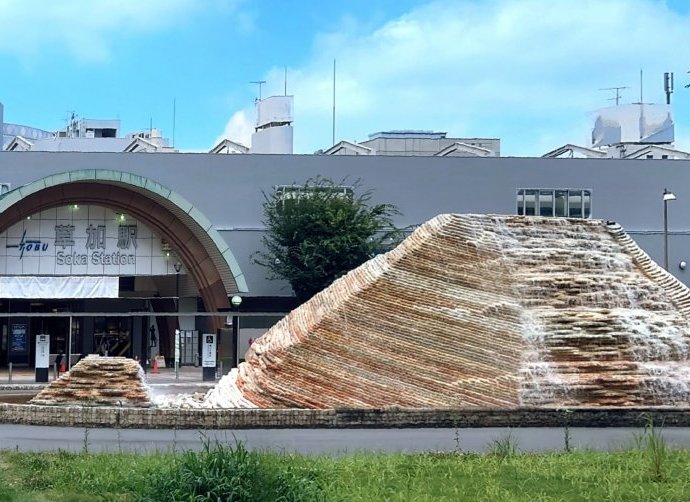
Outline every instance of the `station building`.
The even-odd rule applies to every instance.
[[[688,284],[686,265],[690,260],[690,160],[557,159],[553,158],[342,156],[318,155],[253,155],[20,152],[0,152],[0,179],[10,190],[0,197],[0,363],[31,364],[34,338],[37,334],[51,334],[51,353],[66,352],[75,361],[82,354],[95,352],[144,358],[156,354],[173,357],[175,329],[182,330],[182,363],[198,364],[198,335],[218,332],[227,366],[243,356],[250,339],[258,336],[297,304],[287,282],[269,279],[266,270],[253,262],[252,257],[261,247],[264,192],[299,184],[317,175],[348,183],[357,180],[374,193],[374,201],[396,204],[401,212],[395,224],[409,231],[439,213],[498,213],[617,220],[652,258],[663,264],[664,244],[668,237],[669,271]],[[664,189],[672,191],[677,199],[666,202],[668,232],[664,234]],[[238,309],[229,300],[236,295],[243,299]]]
[[[225,139],[208,153],[178,153],[155,131],[119,138],[119,121],[72,120],[66,129],[55,133],[4,123],[0,103],[0,128],[7,151],[0,151],[0,364],[32,365],[35,336],[49,333],[51,356],[63,353],[69,365],[90,352],[147,359],[159,354],[168,362],[178,353],[181,364],[200,364],[200,337],[208,332],[219,335],[220,355],[226,369],[241,359],[249,344],[297,304],[288,283],[270,278],[267,270],[256,264],[252,257],[262,249],[264,194],[301,186],[309,179],[320,175],[340,183],[345,192],[357,181],[374,195],[372,202],[391,203],[400,209],[395,225],[408,232],[440,213],[487,213],[614,220],[621,224],[649,255],[685,283],[690,285],[690,222],[690,159],[681,152],[624,156],[615,153],[651,147],[670,149],[667,115],[662,114],[648,144],[625,142],[620,127],[602,132],[619,142],[589,149],[579,158],[582,148],[568,145],[541,158],[501,158],[498,138],[448,138],[445,133],[425,131],[393,131],[376,133],[363,143],[340,142],[314,155],[292,155],[292,96],[257,101],[257,126],[250,147]],[[667,135],[659,140],[657,129]]]

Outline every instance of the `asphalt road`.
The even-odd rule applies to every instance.
[[[526,428],[516,429],[494,428],[458,429],[270,429],[203,431],[187,430],[93,429],[0,424],[0,449],[24,451],[52,451],[60,449],[71,451],[83,451],[87,443],[89,451],[119,451],[142,452],[200,449],[205,438],[230,444],[239,439],[250,449],[311,454],[342,454],[360,451],[407,452],[453,451],[457,447],[466,452],[490,452],[494,441],[506,439],[508,433],[519,451],[558,451],[564,449],[564,430],[560,428]],[[615,450],[633,446],[636,438],[644,432],[640,428],[571,428],[571,445],[576,449]],[[690,428],[665,428],[662,433],[671,446],[690,448]]]

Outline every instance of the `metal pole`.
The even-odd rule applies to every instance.
[[[179,311],[179,271],[177,271],[176,276],[176,310]]]
[[[335,124],[336,102],[336,61],[334,58],[333,65],[333,90],[332,94],[333,94],[332,98],[333,103],[332,104],[332,144],[335,144]]]
[[[237,315],[233,315],[232,326],[232,359],[231,368],[234,368],[238,366],[238,358],[239,328],[239,318]]]
[[[664,269],[668,272],[668,222],[667,209],[668,201],[664,199],[664,258]]]
[[[8,383],[11,384],[12,382],[13,364],[12,362],[9,362],[9,368],[8,379]]]
[[[176,381],[179,380],[179,361],[176,360],[175,363],[175,377]]]
[[[68,337],[67,358],[67,370],[69,371],[71,368],[71,356],[72,334],[72,316],[69,316]]]

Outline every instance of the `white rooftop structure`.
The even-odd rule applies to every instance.
[[[6,147],[6,151],[30,151],[55,152],[122,152],[132,140],[125,138],[88,138],[84,137],[76,138],[70,138],[56,137],[34,140],[29,140],[21,136],[16,136]]]
[[[369,135],[369,139],[358,143],[346,141],[341,141],[326,150],[317,152],[326,155],[386,155],[409,156],[451,156],[474,157],[500,157],[500,138],[448,138],[446,132],[439,132],[420,130],[394,130],[392,131],[381,131]]]
[[[675,137],[675,126],[670,105],[660,105],[645,103],[634,103],[603,108],[594,112],[591,146],[587,147],[573,144],[565,144],[541,156],[551,158],[605,158],[628,159],[690,159],[690,153],[677,150],[673,144]]]
[[[596,111],[594,115],[594,127],[592,133],[592,147],[608,146],[621,143],[644,143],[669,144],[673,143],[675,138],[674,131],[675,126],[672,116],[670,105],[662,105],[643,103],[634,103],[603,108]]]
[[[344,140],[337,143],[328,149],[322,152],[325,155],[372,155],[375,153],[373,149],[363,145]]]
[[[272,96],[256,102],[257,119],[255,131],[252,135],[249,153],[270,154],[293,154],[293,106],[294,96]]]
[[[6,148],[15,136],[20,136],[28,140],[37,140],[52,137],[54,133],[23,125],[7,123],[4,123],[4,111],[3,104],[0,102],[0,151]]]
[[[120,119],[79,119],[73,114],[67,127],[53,133],[30,127],[11,124],[2,124],[2,118],[0,113],[0,123],[2,127],[5,143],[3,149],[10,151],[73,152],[125,152],[138,153],[171,152],[176,150],[168,146],[168,141],[157,128],[141,132],[131,133],[124,137],[120,137]]]
[[[251,137],[251,145],[248,147],[238,142],[228,138],[223,139],[209,151],[209,153],[224,154],[243,154],[247,153],[258,154],[293,154],[293,112],[294,96],[289,95],[273,96],[262,99],[257,99],[255,105],[257,117],[254,132]]]
[[[244,154],[249,153],[249,148],[241,143],[232,141],[228,139],[223,139],[215,146],[208,153],[221,154]]]
[[[120,119],[89,119],[85,118],[79,119],[73,114],[68,126],[63,130],[56,132],[57,137],[78,138],[118,138],[120,130]]]

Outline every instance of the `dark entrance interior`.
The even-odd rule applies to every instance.
[[[151,340],[159,339],[158,353],[168,358],[173,358],[175,329],[179,329],[178,317],[162,316],[156,318],[157,336],[152,336],[149,315],[121,315],[128,312],[149,313],[154,317],[156,309],[153,304],[161,299],[133,298],[113,299],[69,300],[0,300],[0,367],[6,367],[10,361],[17,367],[33,367],[35,359],[35,337],[40,334],[50,335],[51,365],[57,354],[71,355],[71,363],[75,364],[82,355],[92,353],[111,356],[138,357],[143,360],[150,359]],[[2,316],[11,313],[47,314],[45,317],[23,316]],[[196,319],[196,328],[205,331],[207,322],[206,318]],[[70,322],[69,312],[73,314]],[[70,342],[70,324],[71,328],[71,347]],[[84,315],[91,312],[96,315]]]

